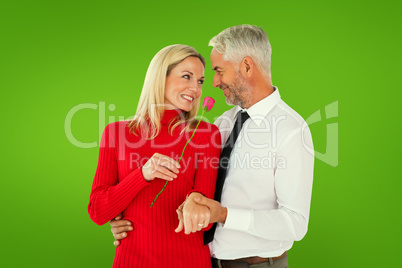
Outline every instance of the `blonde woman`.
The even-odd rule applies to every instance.
[[[187,211],[198,210],[200,217],[192,219],[192,230],[187,234],[174,232],[179,222],[175,211],[186,198],[193,198],[202,195],[213,199],[216,180],[217,166],[221,148],[221,139],[219,131],[216,126],[201,122],[193,138],[187,147],[179,165],[177,161],[187,140],[191,137],[195,126],[198,121],[194,118],[198,112],[204,78],[205,60],[194,48],[183,45],[173,45],[164,48],[155,55],[150,64],[145,79],[135,118],[130,121],[122,121],[110,124],[105,128],[101,142],[98,165],[93,184],[88,209],[91,219],[101,226],[123,212],[124,218],[132,222],[132,230],[116,250],[113,267],[211,267],[209,248],[203,244],[203,233],[198,230],[208,230],[209,222],[207,208],[187,207]],[[151,209],[150,205],[167,180],[169,184]]]

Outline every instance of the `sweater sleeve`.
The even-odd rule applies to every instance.
[[[194,185],[193,190],[189,191],[188,195],[193,192],[198,192],[209,198],[213,199],[216,185],[217,174],[219,163],[219,159],[221,151],[221,136],[218,128],[214,125],[210,124],[206,124],[206,128],[209,129],[203,133],[199,133],[202,134],[202,138],[196,146],[201,147],[195,155],[196,159],[196,171],[194,181]]]
[[[102,225],[111,220],[124,210],[135,197],[139,191],[148,185],[149,183],[144,179],[140,168],[135,169],[118,183],[118,174],[117,149],[119,144],[116,133],[118,133],[118,125],[125,122],[116,122],[108,125],[105,129],[103,133],[100,145],[98,164],[92,187],[88,209],[89,216],[97,225]]]
[[[208,198],[213,199],[216,185],[217,174],[219,163],[219,159],[221,151],[221,135],[219,129],[214,125],[210,124],[206,124],[208,131],[203,131],[201,140],[196,145],[202,147],[196,152],[197,162],[196,160],[197,166],[194,181],[194,185],[193,189],[188,192],[187,196],[194,192],[198,192]],[[204,228],[203,231],[209,230],[213,224],[209,224],[208,227]]]

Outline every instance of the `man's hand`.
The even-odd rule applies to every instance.
[[[193,199],[194,202],[200,205],[202,205],[208,207],[210,212],[210,218],[209,222],[212,223],[219,222],[223,224],[225,223],[227,216],[227,208],[222,206],[221,205],[220,203],[212,199],[207,198],[201,195],[199,195]]]
[[[199,197],[203,196],[199,193],[192,193],[182,205],[180,205],[177,211],[179,220],[179,224],[175,231],[176,232],[180,232],[184,229],[185,234],[189,234],[192,232],[200,231],[203,228],[207,227],[209,224],[210,213],[208,208],[204,206],[196,204],[193,200],[195,197]]]
[[[114,243],[112,243],[116,246],[120,245],[120,240],[124,239],[124,238],[128,236],[126,232],[134,230],[133,229],[132,224],[130,221],[126,220],[122,220],[123,216],[121,212],[116,218],[110,221],[111,228],[111,232],[112,232],[115,239]]]

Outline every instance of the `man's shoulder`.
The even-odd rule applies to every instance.
[[[281,99],[276,106],[274,108],[272,112],[274,114],[281,117],[286,120],[288,126],[291,127],[297,128],[302,126],[306,123],[302,116],[298,113],[291,107],[285,102]]]
[[[220,128],[224,122],[232,121],[235,116],[238,109],[237,106],[235,106],[230,109],[226,111],[220,116],[218,117],[214,123],[218,128]]]

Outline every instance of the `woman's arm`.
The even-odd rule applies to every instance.
[[[118,122],[107,125],[103,133],[100,147],[98,164],[90,196],[90,201],[88,207],[88,211],[91,219],[99,225],[103,225],[114,218],[125,209],[141,190],[149,184],[149,182],[156,178],[167,180],[172,180],[179,171],[179,164],[171,158],[160,154],[155,153],[145,164],[143,167],[136,168],[117,184],[118,180],[118,171],[117,156],[118,139],[116,139],[119,128],[119,124],[125,124],[125,122]]]
[[[123,122],[118,122],[107,125],[103,133],[100,145],[98,164],[93,183],[88,208],[88,212],[92,220],[98,225],[102,225],[114,218],[125,209],[138,192],[148,184],[144,179],[140,169],[135,169],[125,178],[118,184],[118,167],[116,154],[118,145],[118,140],[116,139],[119,129],[119,123],[125,123]]]
[[[183,207],[183,222],[181,222],[176,230],[177,232],[181,231],[180,224],[184,227],[186,235],[187,234],[198,231],[204,228],[206,230],[212,226],[209,222],[209,209],[206,207],[197,205],[193,200],[194,198],[204,196],[213,199],[216,185],[216,180],[220,154],[221,152],[221,136],[218,128],[214,125],[204,123],[209,130],[201,133],[202,137],[198,142],[197,146],[201,146],[203,148],[197,149],[197,165],[194,183],[194,188],[189,192],[188,197]]]

